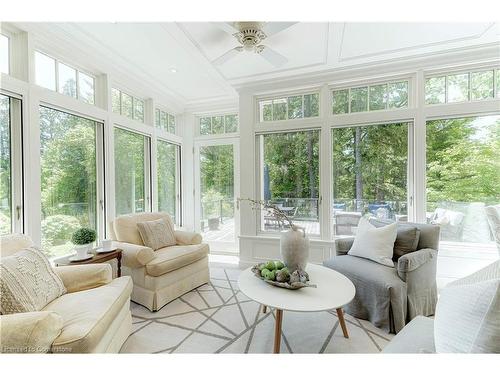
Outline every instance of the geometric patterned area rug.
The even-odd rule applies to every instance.
[[[275,314],[270,308],[264,315],[260,305],[249,299],[238,290],[237,280],[241,270],[236,268],[211,266],[210,270],[211,274],[211,282],[196,289],[167,304],[160,311],[153,313],[144,307],[132,302],[133,332],[121,348],[121,352],[128,353],[272,353],[274,338],[274,330]],[[369,322],[345,315],[349,338],[344,338],[335,311],[309,313],[283,312],[281,347],[281,353],[378,353],[394,336],[375,327]]]

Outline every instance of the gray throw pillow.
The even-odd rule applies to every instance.
[[[414,226],[407,224],[398,224],[397,232],[397,236],[394,245],[393,260],[396,261],[402,256],[409,253],[416,251],[417,249],[420,237],[420,229]],[[369,220],[375,227],[381,227],[387,225],[392,223],[378,220]]]
[[[48,304],[67,292],[60,277],[55,273],[46,257],[39,250],[32,248],[28,248],[19,251],[10,256],[1,258],[0,263],[0,298],[1,302],[0,309],[0,314],[7,314],[39,311]]]
[[[137,227],[144,244],[154,250],[157,250],[164,247],[176,245],[176,241],[174,229],[171,223],[166,220],[162,219],[158,219],[158,220],[142,222],[137,223]]]

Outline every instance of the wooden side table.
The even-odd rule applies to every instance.
[[[105,253],[95,254],[92,258],[82,261],[77,261],[75,262],[69,261],[69,257],[55,262],[55,266],[66,266],[86,264],[90,264],[103,263],[109,261],[113,259],[117,259],[117,277],[121,277],[121,267],[122,249],[116,249],[112,251]]]

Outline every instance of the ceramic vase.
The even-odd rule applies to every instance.
[[[79,258],[84,258],[92,248],[92,244],[87,244],[83,245],[76,245],[74,249],[76,250],[78,259]]]
[[[304,228],[295,226],[292,226],[292,228],[286,231],[281,233],[280,244],[280,249],[282,260],[291,273],[298,269],[306,271],[305,270],[309,256],[309,240],[306,236]]]

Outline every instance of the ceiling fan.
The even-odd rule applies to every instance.
[[[234,48],[228,51],[214,60],[213,64],[218,65],[222,65],[239,54],[245,51],[254,53],[260,56],[276,67],[284,65],[288,60],[287,58],[266,45],[260,44],[263,40],[282,31],[296,23],[294,22],[234,22],[228,23],[214,23],[222,30],[236,38],[241,45]]]

